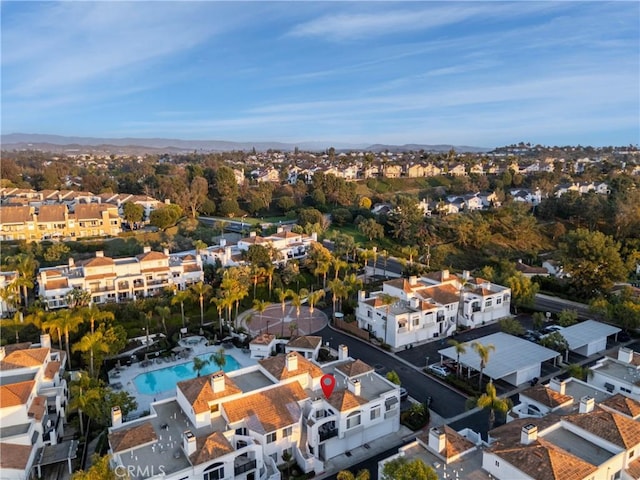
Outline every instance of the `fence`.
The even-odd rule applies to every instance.
[[[347,323],[343,320],[335,318],[334,321],[334,325],[338,328],[354,335],[358,337],[368,341],[370,336],[368,332],[358,327],[356,322]]]

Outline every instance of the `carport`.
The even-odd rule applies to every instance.
[[[496,348],[490,352],[488,362],[482,373],[493,380],[503,380],[511,385],[518,386],[540,376],[542,362],[556,358],[561,355],[555,351],[526,340],[502,332],[498,332],[493,334],[465,343],[466,352],[460,355],[460,364],[468,369],[468,376],[470,376],[471,370],[480,371],[480,357],[472,347],[472,343],[476,342],[485,346],[492,345]],[[458,357],[456,348],[452,346],[438,351],[442,358],[447,358],[456,361]]]
[[[567,341],[569,346],[569,350],[576,353],[587,357],[602,351],[606,350],[607,342],[607,337],[618,334],[621,330],[617,327],[592,320],[588,320],[565,328],[559,332]]]

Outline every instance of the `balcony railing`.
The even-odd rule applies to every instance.
[[[338,429],[336,428],[329,428],[331,429],[320,430],[319,433],[319,438],[320,442],[322,442],[334,437],[338,436]]]
[[[257,462],[255,459],[251,459],[243,457],[236,457],[234,464],[234,475],[237,476],[244,473],[254,469],[257,467]]]

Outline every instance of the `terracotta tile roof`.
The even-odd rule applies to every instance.
[[[202,269],[199,265],[195,264],[192,265],[188,264],[187,265],[183,265],[183,271],[186,272],[191,272],[202,271]]]
[[[620,413],[635,419],[636,417],[640,416],[640,402],[618,393],[610,397],[599,403],[600,406],[605,406],[615,410]]]
[[[275,335],[271,334],[264,333],[251,340],[250,344],[257,345],[267,345],[271,343],[276,337]]]
[[[169,258],[163,252],[151,251],[149,252],[148,252],[136,255],[136,256],[140,262],[152,261],[157,260],[166,260]]]
[[[33,349],[25,349],[13,351],[4,358],[0,363],[0,371],[10,370],[13,369],[38,366],[43,364],[49,355],[50,349],[48,348],[35,348]]]
[[[524,446],[520,444],[503,448],[490,448],[489,450],[532,478],[539,480],[582,480],[596,471],[597,467],[540,438],[537,442]]]
[[[86,267],[84,268],[89,268],[114,265],[115,263],[113,259],[109,257],[95,257],[90,259],[79,262],[76,264]]]
[[[446,437],[445,447],[445,451],[440,453],[446,458],[450,459],[467,451],[475,448],[475,444],[447,425],[444,425],[438,428],[439,433],[444,433]],[[426,432],[418,436],[419,440],[427,446],[429,443],[429,433]]]
[[[0,470],[7,469],[26,470],[33,446],[29,445],[23,445],[10,443],[0,442]]]
[[[297,348],[308,349],[314,349],[320,345],[322,341],[322,337],[318,336],[310,336],[301,336],[289,341],[286,346]]]
[[[276,237],[285,239],[301,237],[301,235],[300,234],[296,234],[288,231],[284,231],[282,232],[273,234],[271,237]]]
[[[61,362],[59,361],[50,361],[45,369],[44,376],[45,379],[52,379],[54,378],[56,373],[59,372],[61,366]]]
[[[55,269],[51,270],[49,270],[41,272],[43,273],[45,277],[50,277],[61,276],[62,274],[63,273],[59,270]]]
[[[640,457],[629,463],[627,469],[625,470],[628,475],[632,478],[636,479],[640,479]]]
[[[139,270],[143,273],[152,273],[156,272],[169,271],[169,266],[159,266],[161,267],[146,268]]]
[[[183,257],[182,258],[182,262],[191,261],[195,261],[196,259],[196,257],[194,255],[188,254]]]
[[[359,360],[351,361],[335,368],[350,378],[354,377],[370,372],[374,371],[374,368],[370,366],[364,362],[358,359]]]
[[[460,301],[459,290],[451,284],[446,284],[444,285],[440,285],[428,287],[420,290],[418,294],[426,300],[431,298],[441,305],[445,305],[454,303]]]
[[[67,211],[66,205],[42,205],[39,210],[37,218],[39,222],[45,223],[50,222],[65,222],[65,214]]]
[[[46,282],[45,286],[45,290],[53,290],[65,288],[68,288],[68,281],[65,277],[60,279],[50,280]]]
[[[433,272],[423,275],[426,277],[432,280],[439,282],[444,282],[456,279],[458,278],[456,275],[449,272],[447,278],[445,278],[445,272],[441,271],[436,271],[438,272]]]
[[[302,413],[298,402],[305,400],[308,396],[297,381],[282,385],[226,402],[222,406],[230,424],[244,420],[250,429],[264,433],[272,432],[298,422]]]
[[[215,459],[232,452],[235,450],[233,447],[223,434],[219,432],[215,432],[207,437],[196,438],[196,451],[189,457],[193,465],[198,465]]]
[[[113,431],[109,436],[109,441],[113,452],[116,453],[143,445],[149,443],[157,441],[158,437],[151,422],[147,421],[140,424],[127,428],[123,428]]]
[[[516,263],[515,267],[517,271],[524,273],[533,274],[541,274],[545,275],[549,273],[547,271],[545,268],[541,267],[532,266],[525,264],[521,262],[516,262]]]
[[[525,389],[521,394],[552,409],[573,401],[573,397],[559,393],[541,384],[539,384],[532,387]]]
[[[102,219],[102,212],[107,211],[113,208],[113,206],[98,204],[80,204],[75,206],[74,214],[77,220],[83,220]]]
[[[258,362],[260,365],[278,380],[281,380],[294,377],[305,373],[309,374],[312,378],[318,378],[324,375],[323,371],[317,366],[296,352],[291,352],[297,356],[297,368],[295,371],[289,372],[286,365],[286,355],[280,355],[263,359]]]
[[[32,220],[31,215],[32,211],[33,211],[32,207],[26,206],[12,206],[8,207],[6,206],[4,207],[0,207],[0,223],[3,224],[24,223]]]
[[[522,428],[528,424],[532,424],[536,426],[539,432],[560,421],[562,417],[554,413],[552,413],[540,418],[530,418],[516,419],[510,422],[495,428],[488,433],[497,443],[504,445],[519,445]]]
[[[566,416],[565,419],[571,423],[618,446],[628,449],[640,444],[640,423],[619,414],[598,408],[591,412],[582,414],[579,413]]]
[[[219,371],[205,376],[199,377],[189,380],[178,382],[177,386],[182,392],[185,397],[193,407],[195,414],[206,412],[210,410],[209,403],[215,400],[219,400],[232,395],[242,393],[242,390],[224,373],[225,387],[223,391],[214,393],[211,383],[211,377],[223,371]]]
[[[368,401],[362,397],[354,395],[351,391],[347,390],[342,390],[338,391],[334,390],[330,397],[327,399],[328,403],[338,410],[342,412],[348,411],[359,407],[363,405],[368,403]]]
[[[471,290],[471,293],[482,296],[490,296],[495,294],[496,292],[493,291],[489,289],[482,287],[478,287]]]
[[[408,280],[403,278],[399,278],[399,279],[390,280],[385,282],[384,281],[385,285],[389,285],[393,287],[397,288],[407,293],[412,293],[413,289]],[[424,285],[420,284],[420,288]]]
[[[5,353],[8,357],[9,354],[19,350],[28,349],[29,349],[32,343],[33,342],[20,342],[22,343],[11,344],[5,345]]]
[[[35,381],[31,380],[30,381],[14,383],[0,386],[0,408],[3,408],[22,405],[25,405],[31,393],[34,389]]]
[[[374,297],[366,300],[365,301],[366,304],[375,308],[378,308],[383,306],[383,304],[382,300],[378,297]]]
[[[44,396],[36,396],[33,400],[29,408],[28,412],[28,416],[34,418],[38,421],[41,421],[44,416],[47,406],[47,398]]]
[[[89,275],[84,277],[84,279],[88,281],[93,280],[98,280],[108,278],[113,278],[117,276],[117,274],[113,272],[112,273],[108,273]]]

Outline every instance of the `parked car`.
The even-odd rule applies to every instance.
[[[539,332],[531,330],[527,330],[523,336],[523,338],[527,340],[536,343],[542,336],[543,335]]]
[[[408,396],[408,392],[404,387],[400,387],[400,400],[403,401],[407,400]]]
[[[444,377],[448,376],[451,373],[449,369],[446,367],[436,363],[429,366],[428,369],[431,372],[437,375]]]
[[[546,326],[541,330],[542,334],[549,334],[554,332],[563,330],[563,327],[562,327],[558,325],[548,325],[550,326]]]

